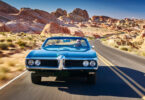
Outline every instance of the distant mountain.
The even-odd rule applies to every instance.
[[[14,7],[13,7],[10,5],[6,3],[1,0],[0,1],[0,12],[7,13],[18,13],[20,11]]]

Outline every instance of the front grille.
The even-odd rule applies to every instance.
[[[58,61],[56,60],[40,60],[41,62],[40,66],[41,66],[44,67],[42,66],[49,67],[58,67]],[[28,64],[28,59],[27,61],[27,66]],[[33,66],[35,66],[34,64]],[[34,59],[34,61],[35,61],[35,60]]]
[[[65,67],[83,67],[83,60],[65,60]]]
[[[43,66],[54,67],[58,67],[58,61],[56,60],[41,60],[41,65],[39,66]]]

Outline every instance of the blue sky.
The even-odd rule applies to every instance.
[[[103,15],[110,16],[116,18],[126,18],[126,17],[130,18],[134,17],[135,18],[144,18],[145,20],[145,0],[2,0],[4,1],[19,9],[23,7],[35,8],[43,10],[50,12],[54,11],[58,8],[61,8],[67,10],[69,12],[70,12],[75,8],[79,8],[86,9],[88,12],[90,16],[97,15]]]

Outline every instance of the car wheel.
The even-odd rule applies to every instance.
[[[88,75],[87,79],[88,83],[95,84],[96,82],[97,77],[96,73],[94,74],[92,74]]]
[[[31,79],[32,83],[37,84],[39,84],[41,81],[41,76],[38,75],[34,73],[31,73]]]

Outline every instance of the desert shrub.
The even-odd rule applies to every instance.
[[[102,38],[101,41],[106,41],[107,39],[106,38]]]
[[[20,46],[21,46],[25,47],[27,44],[28,43],[20,40],[18,42],[17,40],[17,44]]]
[[[95,38],[93,37],[87,37],[88,40],[93,40]]]
[[[113,47],[117,48],[120,46],[116,45]]]
[[[19,71],[22,71],[26,68],[24,66],[20,66],[16,69]]]
[[[6,35],[5,32],[0,32],[1,35]]]
[[[0,58],[0,64],[3,64],[4,63]]]
[[[144,53],[143,51],[142,56],[145,56],[145,52]]]
[[[145,56],[145,52],[143,50],[140,55],[143,56]]]
[[[7,80],[9,78],[7,74],[3,72],[0,72],[0,80]]]
[[[10,66],[15,66],[16,65],[15,62],[11,61],[9,61],[8,64]]]
[[[7,39],[7,42],[12,42],[12,39]]]
[[[128,48],[126,47],[122,47],[124,46],[120,47],[121,50],[128,51]]]
[[[3,50],[7,50],[8,48],[8,44],[6,43],[0,43],[0,49]]]
[[[0,54],[2,54],[3,53],[0,49]]]
[[[15,47],[15,45],[11,42],[7,44],[9,45],[7,46],[11,47]]]
[[[20,46],[21,49],[25,49],[25,46]]]
[[[46,39],[42,39],[41,42],[44,42],[45,40]]]
[[[5,39],[1,39],[0,42],[5,42]]]
[[[26,36],[26,33],[22,32],[18,33],[17,32],[17,36]]]
[[[4,73],[10,72],[10,69],[7,67],[1,66],[0,71]]]

